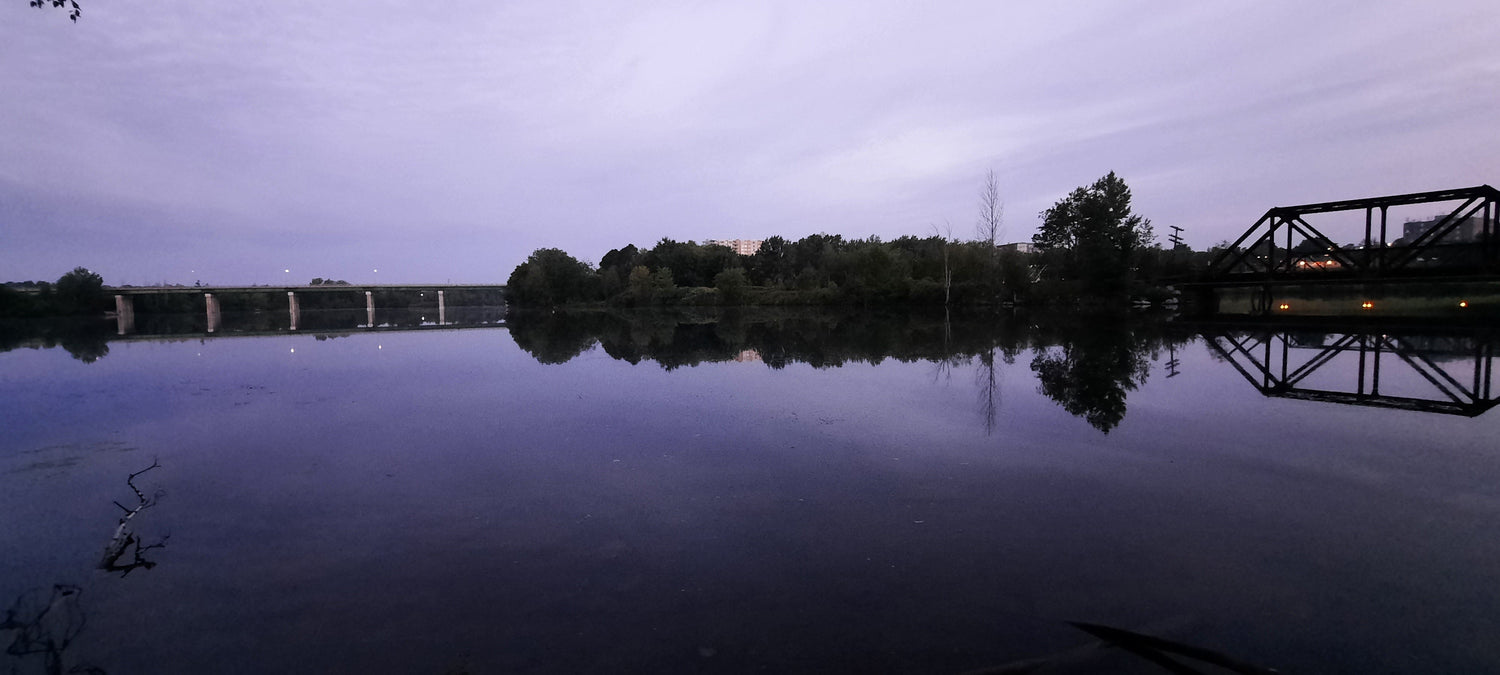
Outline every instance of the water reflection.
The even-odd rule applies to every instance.
[[[1075,325],[1057,333],[1045,343],[1037,345],[1030,366],[1038,379],[1040,391],[1058,403],[1071,414],[1081,417],[1098,430],[1107,433],[1125,418],[1127,393],[1145,383],[1150,371],[1150,354],[1161,346],[1162,338],[1150,336],[1118,319],[1104,319],[1087,326]]]
[[[109,353],[108,341],[114,336],[113,321],[66,318],[67,319],[0,321],[0,353],[20,348],[45,349],[61,347],[74,358],[85,363],[94,363]]]
[[[14,633],[5,651],[11,662],[10,673],[38,672],[50,675],[65,673],[103,673],[100,669],[88,666],[65,667],[66,652],[84,629],[86,618],[80,603],[81,587],[67,584],[56,584],[50,589],[33,589],[19,595],[7,610],[4,620],[0,622],[0,630]]]
[[[1500,402],[1491,385],[1496,351],[1496,334],[1489,327],[1452,328],[1402,334],[1366,327],[1318,327],[1229,326],[1208,328],[1204,333],[1207,344],[1219,358],[1233,367],[1266,396],[1478,417]]]
[[[63,319],[0,321],[0,353],[21,348],[44,349],[61,347],[76,359],[90,364],[108,355],[110,342],[236,336],[260,336],[286,334],[313,334],[320,340],[359,332],[459,328],[504,325],[504,308],[498,306],[444,307],[441,314],[421,309],[385,309],[301,310],[295,313],[267,312],[225,312],[182,314],[131,314],[126,323],[119,319]]]
[[[852,363],[877,364],[886,359],[934,364],[936,378],[949,378],[956,367],[974,366],[978,409],[987,433],[996,429],[1004,365],[1028,352],[1038,391],[1105,434],[1125,420],[1128,395],[1148,381],[1155,360],[1168,379],[1180,373],[1179,347],[1202,338],[1217,359],[1232,366],[1264,395],[1476,416],[1500,403],[1490,384],[1497,339],[1488,329],[1413,332],[1414,328],[1328,327],[1239,326],[1172,322],[1127,315],[1063,315],[955,316],[940,314],[836,313],[797,309],[730,312],[655,311],[512,314],[508,325],[517,345],[543,364],[564,363],[598,346],[608,356],[634,364],[652,360],[667,371],[706,363],[757,360],[776,370],[798,362],[825,369]],[[1346,388],[1323,381],[1346,380]]]
[[[885,360],[934,363],[937,377],[950,377],[954,367],[975,365],[978,406],[987,432],[994,432],[1001,403],[999,362],[1009,364],[1028,350],[1041,392],[1104,433],[1114,428],[1125,416],[1127,394],[1146,380],[1154,354],[1193,339],[1192,332],[1170,323],[1131,317],[1029,316],[955,316],[947,314],[833,313],[805,310],[710,313],[674,312],[606,312],[521,314],[510,317],[511,334],[520,347],[542,363],[564,363],[598,345],[608,356],[633,363],[651,360],[668,370],[711,362],[743,361],[752,353],[773,370],[801,362],[821,369],[856,363],[877,364]]]

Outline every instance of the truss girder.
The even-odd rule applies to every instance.
[[[1234,335],[1229,333],[1204,334],[1206,344],[1265,396],[1470,416],[1476,416],[1500,404],[1491,386],[1496,355],[1495,347],[1487,341],[1476,341],[1472,353],[1473,374],[1472,383],[1465,383],[1434,363],[1426,353],[1398,337],[1378,334],[1351,333],[1339,335],[1328,344],[1317,345],[1315,355],[1294,366],[1291,350],[1307,347],[1294,347],[1290,334],[1282,331]],[[1351,391],[1301,386],[1313,373],[1330,366],[1336,356],[1345,353],[1358,353],[1353,373],[1340,373],[1353,376]],[[1381,393],[1382,366],[1387,369],[1386,378],[1390,379],[1389,367],[1401,363],[1432,386],[1433,394],[1427,398]]]
[[[1500,192],[1487,184],[1468,188],[1271,208],[1209,263],[1206,281],[1260,279],[1271,281],[1314,279],[1323,276],[1358,277],[1377,281],[1392,275],[1418,274],[1437,277],[1446,273],[1500,275],[1500,229],[1495,220],[1500,217]],[[1434,202],[1461,202],[1423,234],[1403,246],[1392,247],[1386,213],[1390,207]],[[1366,214],[1362,250],[1339,245],[1304,218],[1310,214],[1365,210]],[[1462,264],[1431,264],[1417,271],[1412,264],[1444,247],[1454,247],[1444,239],[1473,216],[1482,219],[1476,241],[1463,243],[1468,250]],[[1295,235],[1312,242],[1319,256],[1326,256],[1327,264],[1307,265],[1299,270],[1292,240]],[[1278,242],[1278,235],[1284,235],[1284,242]]]

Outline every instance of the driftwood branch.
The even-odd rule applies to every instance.
[[[123,577],[136,568],[151,569],[156,564],[144,558],[144,553],[152,549],[162,548],[166,545],[167,536],[152,544],[145,544],[133,531],[131,526],[133,518],[145,509],[155,505],[162,494],[159,490],[149,499],[135,484],[133,480],[149,471],[160,467],[159,461],[154,459],[153,464],[128,476],[126,482],[138,499],[134,508],[128,508],[117,501],[113,503],[124,512],[111,539],[107,545],[98,568],[108,572],[121,572]],[[127,553],[131,554],[129,562],[121,562]]]

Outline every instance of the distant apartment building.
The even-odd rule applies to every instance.
[[[997,246],[1002,251],[1007,251],[1025,254],[1030,254],[1036,252],[1036,248],[1034,244],[1030,242],[1016,242]]]
[[[754,239],[734,239],[730,240],[710,239],[705,241],[705,245],[715,245],[728,247],[738,255],[753,255],[758,252],[764,240]]]
[[[1484,228],[1483,218],[1469,217],[1459,222],[1456,228],[1443,237],[1442,243],[1468,243],[1477,242],[1482,239]],[[1408,244],[1425,234],[1445,218],[1437,217],[1431,219],[1406,222],[1403,227],[1403,238]]]

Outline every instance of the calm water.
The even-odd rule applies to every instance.
[[[1415,335],[1323,327],[1277,332],[1139,322],[831,316],[804,313],[727,318],[618,316],[514,318],[507,327],[143,340],[88,339],[9,340],[0,365],[0,600],[13,610],[0,642],[43,653],[0,656],[17,672],[44,672],[48,660],[117,673],[391,673],[852,671],[955,672],[1042,662],[1053,672],[1168,672],[1067,624],[1086,621],[1185,643],[1281,672],[1500,672],[1500,417],[1471,386],[1495,348],[1467,331]],[[126,477],[155,464],[133,480],[149,503],[129,520],[127,547],[106,572],[99,565],[125,511],[142,505]],[[1369,395],[1380,348],[1380,396]]]

